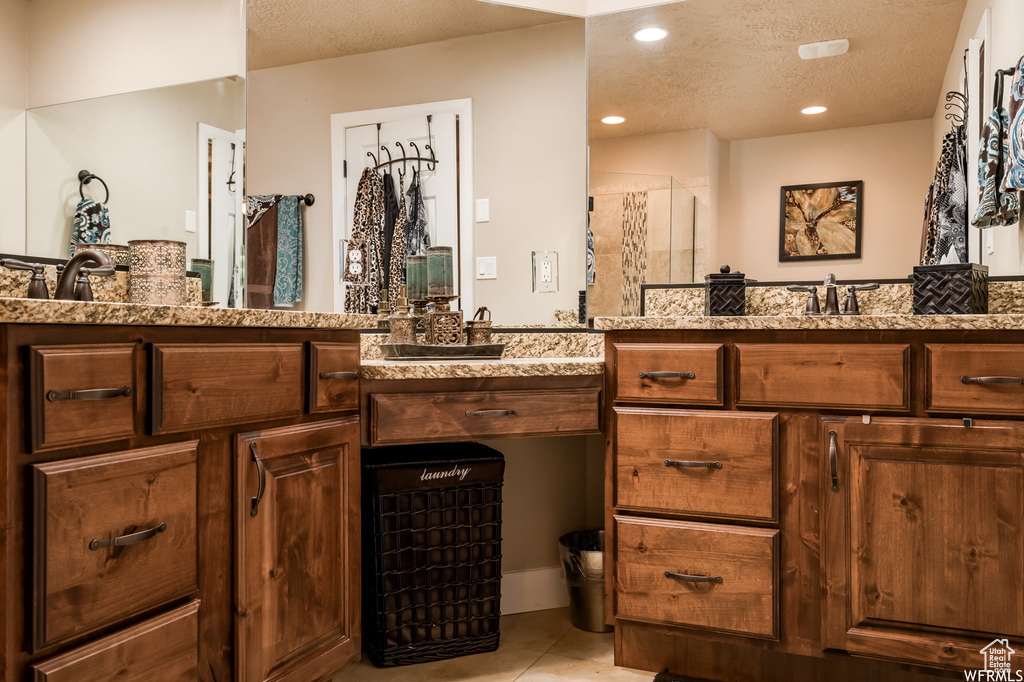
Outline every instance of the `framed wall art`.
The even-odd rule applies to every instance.
[[[838,182],[782,186],[781,193],[779,262],[836,259],[853,259],[861,257],[861,244],[863,201],[863,181]]]

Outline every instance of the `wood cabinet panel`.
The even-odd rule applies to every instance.
[[[1024,634],[1024,570],[1024,524],[1020,523],[1024,502],[1024,425],[1008,422],[977,422],[969,428],[956,421],[877,419],[870,424],[850,423],[830,425],[826,433],[829,459],[822,482],[824,508],[822,565],[826,582],[822,638],[824,647],[961,669],[983,668],[979,648],[996,636],[1020,641]],[[831,443],[835,440],[836,478],[832,478]]]
[[[927,378],[926,409],[935,412],[952,412],[960,414],[1024,415],[1024,344],[926,344],[928,373]]]
[[[297,416],[302,413],[304,400],[303,389],[304,356],[302,343],[229,344],[198,344],[153,344],[151,361],[152,429],[153,434],[172,433],[231,423],[239,424],[261,420]]]
[[[338,411],[358,408],[359,394],[359,355],[360,351],[358,343],[336,343],[310,342],[309,347],[308,408],[311,413]]]
[[[360,485],[358,417],[353,417],[240,435],[236,444],[236,652],[237,679],[246,682],[268,680],[314,680],[331,674],[359,656],[359,523]]]
[[[639,401],[656,403],[697,404],[713,406],[723,404],[723,362],[724,346],[720,344],[614,344],[615,372],[617,387],[616,399],[627,401]],[[666,376],[677,374],[684,376]]]
[[[31,666],[33,682],[107,682],[112,679],[121,682],[171,682],[200,679],[198,661],[198,620],[199,600],[185,605],[113,635],[108,636]]]
[[[394,394],[374,394],[370,396],[371,416],[371,444],[392,444],[505,437],[597,433],[600,427],[599,388],[538,391],[521,390],[501,391],[471,391],[444,393]]]
[[[135,344],[84,344],[57,346],[32,346],[28,350],[30,451],[37,451],[90,443],[97,443],[132,437],[135,433],[135,409],[137,397],[134,364]]]
[[[735,362],[737,381],[736,406],[765,406],[906,411],[910,405],[910,346],[906,344],[844,344],[736,343],[735,348]]]
[[[771,639],[778,637],[777,567],[778,531],[717,524],[706,524],[616,516],[616,617],[623,619],[684,625]],[[719,582],[691,582],[680,576],[717,578]]]
[[[196,534],[196,440],[184,443],[35,465],[31,467],[33,490],[33,625],[33,650],[93,630],[194,592],[198,588]]]
[[[773,413],[740,413],[616,407],[615,412],[615,433],[616,507],[641,510],[766,520],[776,520],[776,475],[777,415]],[[687,466],[702,463],[712,466]]]

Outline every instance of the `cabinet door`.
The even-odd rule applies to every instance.
[[[257,682],[265,680],[311,680],[327,677],[360,655],[359,621],[359,445],[358,416],[240,435],[236,442],[236,664],[239,682]]]
[[[851,419],[846,423],[824,423],[822,562],[825,584],[822,639],[825,648],[970,671],[985,666],[980,650],[995,638],[1009,638],[1015,648],[1024,638],[1024,425],[1010,422],[975,422],[970,427],[953,420],[875,419],[867,425]]]

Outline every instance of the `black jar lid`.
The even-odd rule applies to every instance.
[[[745,274],[739,271],[732,272],[730,266],[726,264],[721,266],[719,274],[712,273],[705,276],[706,283],[711,284],[727,283],[732,284],[745,282]]]

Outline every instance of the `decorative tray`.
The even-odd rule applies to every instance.
[[[504,342],[494,344],[472,345],[432,345],[410,344],[381,344],[380,348],[385,359],[404,360],[449,359],[500,359],[505,346]]]

